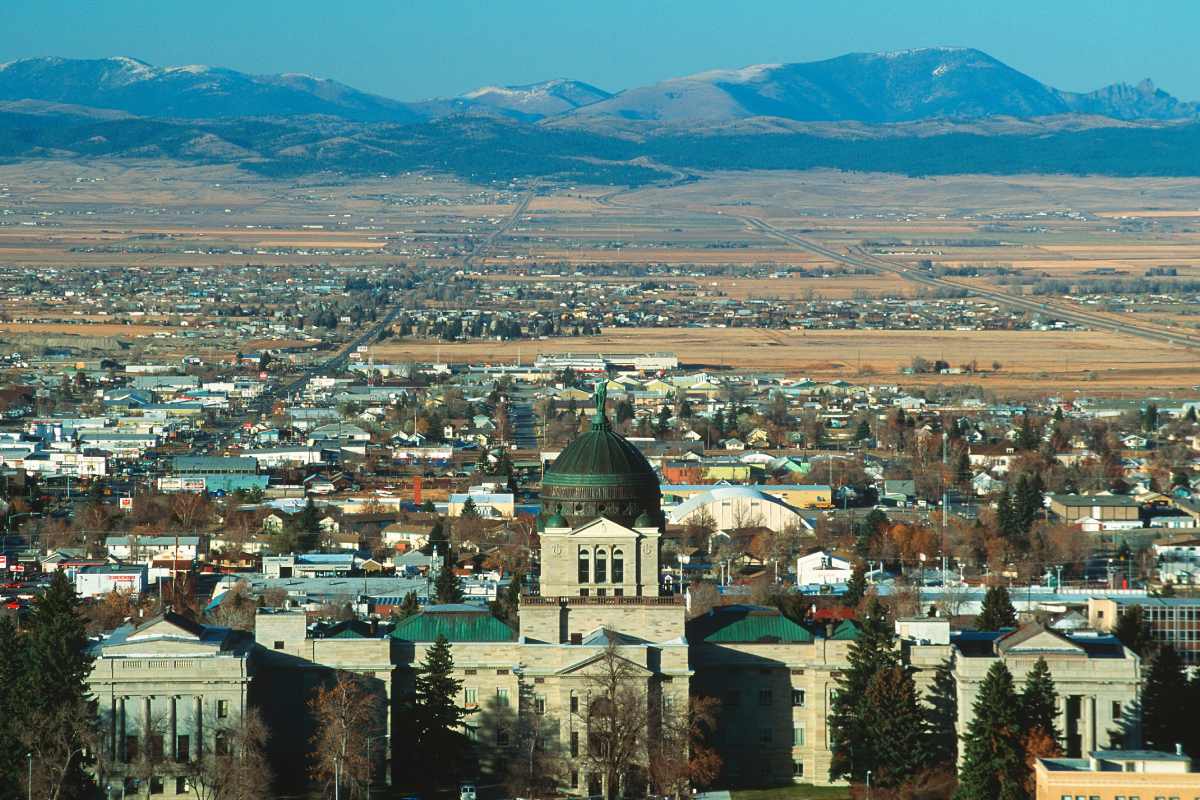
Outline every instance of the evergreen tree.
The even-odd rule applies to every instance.
[[[297,535],[296,542],[299,549],[303,552],[308,552],[316,548],[319,542],[321,529],[319,525],[320,517],[311,496],[306,499],[305,506],[299,514],[291,520],[293,529]]]
[[[448,536],[445,529],[445,523],[440,517],[434,524],[430,532],[426,545],[422,548],[422,552],[427,555],[431,555],[435,552],[441,556],[444,561],[449,553],[449,543]]]
[[[1031,417],[1028,412],[1023,415],[1021,428],[1019,432],[1017,444],[1019,448],[1023,450],[1033,450],[1037,448],[1040,437],[1039,433],[1035,428]]]
[[[448,560],[440,569],[434,583],[436,601],[440,604],[455,604],[463,602],[464,596],[460,581],[454,574]]]
[[[1156,403],[1150,403],[1142,410],[1141,417],[1141,422],[1143,431],[1151,433],[1157,430],[1159,413]]]
[[[393,612],[393,616],[399,620],[403,620],[415,615],[419,610],[419,603],[417,595],[415,591],[411,591],[405,594],[399,607]]]
[[[996,523],[998,531],[1001,537],[1009,541],[1014,541],[1019,538],[1019,523],[1013,505],[1012,497],[1006,484],[997,501],[997,510]]]
[[[1168,644],[1159,648],[1152,662],[1141,692],[1142,729],[1144,742],[1148,748],[1173,752],[1176,744],[1181,743],[1189,736],[1189,730],[1195,721],[1181,712],[1181,704],[1188,693],[1188,684],[1181,659],[1173,647]]]
[[[33,755],[35,794],[50,796],[57,787],[62,797],[70,798],[86,796],[91,784],[86,755],[95,721],[95,704],[86,685],[94,661],[88,650],[88,642],[75,588],[62,571],[54,573],[49,587],[34,603],[22,649],[24,655],[17,707],[27,712],[19,721],[24,744]]]
[[[631,402],[627,399],[622,399],[617,403],[615,411],[615,418],[617,423],[621,424],[635,418],[635,411]]]
[[[1123,645],[1141,657],[1145,658],[1149,656],[1154,648],[1154,643],[1150,626],[1143,609],[1139,604],[1123,608],[1118,614],[1117,622],[1112,630],[1113,635],[1120,640]]]
[[[1189,406],[1187,412],[1185,416],[1185,420],[1189,423],[1194,424],[1197,422],[1197,413],[1196,406],[1192,405],[1193,406]]]
[[[864,781],[866,772],[875,770],[877,739],[868,726],[865,702],[866,690],[872,679],[881,670],[900,665],[894,642],[894,630],[886,609],[877,596],[872,595],[860,620],[860,632],[848,650],[848,667],[838,678],[838,691],[832,702],[829,725],[832,754],[831,776]]]
[[[1056,707],[1057,695],[1054,683],[1045,658],[1039,657],[1026,677],[1021,699],[1022,716],[1025,730],[1030,733],[1039,729],[1048,735],[1056,742],[1061,738],[1056,724],[1057,716]]]
[[[416,763],[426,765],[427,769],[419,770],[431,788],[456,784],[467,764],[470,744],[462,729],[467,710],[456,704],[462,683],[454,678],[454,664],[450,646],[446,638],[440,633],[435,643],[426,650],[425,657],[416,671],[414,695],[412,701],[412,716]]]
[[[478,508],[473,499],[469,495],[463,504],[460,512],[460,516],[465,519],[478,519],[480,515]]]
[[[1027,770],[1023,748],[1020,706],[1011,674],[1000,660],[990,668],[981,686],[973,710],[973,717],[963,738],[963,757],[955,800],[1025,800],[1026,794],[1024,786]]]
[[[1011,601],[1007,588],[1003,586],[994,586],[989,588],[985,596],[980,613],[975,619],[975,629],[982,631],[998,631],[1003,629],[1016,627],[1017,622],[1016,613]]]
[[[956,469],[956,481],[962,486],[966,486],[971,483],[973,476],[970,461],[969,453],[964,449],[959,453]]]
[[[855,436],[855,440],[859,442],[868,441],[871,437],[871,433],[869,424],[867,419],[863,418],[858,425]]]
[[[925,768],[929,754],[925,712],[919,705],[912,675],[907,669],[897,663],[877,671],[870,679],[863,700],[863,722],[873,738],[871,745],[874,751],[873,772],[878,785],[885,788],[897,787]]]
[[[1023,473],[1018,480],[1015,495],[1013,499],[1014,524],[1024,537],[1028,535],[1044,506],[1042,484],[1040,475],[1036,473],[1031,474]]]
[[[866,563],[859,559],[855,564],[845,592],[842,597],[843,604],[850,608],[856,608],[866,593]]]
[[[0,716],[0,786],[12,788],[0,790],[0,797],[9,798],[21,784],[23,749],[19,743],[19,706],[24,663],[20,637],[11,617],[0,617],[0,709],[6,709]]]
[[[957,764],[958,752],[958,740],[956,730],[958,714],[957,690],[952,661],[949,657],[940,662],[935,670],[932,684],[926,696],[927,716],[927,725],[930,735],[928,746],[930,763],[936,766],[955,768]]]

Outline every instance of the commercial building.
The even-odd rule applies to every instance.
[[[1153,639],[1160,644],[1170,644],[1179,654],[1186,665],[1200,665],[1200,597],[1089,597],[1087,606],[1089,627],[1102,631],[1111,631],[1116,625],[1120,615],[1134,606],[1140,606]]]
[[[84,566],[75,573],[75,587],[78,594],[85,598],[95,598],[114,592],[129,592],[133,594],[142,594],[147,588],[147,568],[144,566],[107,564],[98,566]]]
[[[1087,758],[1042,758],[1035,763],[1036,800],[1179,800],[1200,797],[1200,773],[1192,771],[1190,758],[1179,753],[1139,750],[1099,750],[1088,753]]]

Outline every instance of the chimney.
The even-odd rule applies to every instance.
[[[827,639],[832,639],[834,634],[834,626],[832,622],[825,622],[825,633]]]
[[[1178,742],[1175,745],[1175,755],[1182,756],[1183,754],[1182,744]]]

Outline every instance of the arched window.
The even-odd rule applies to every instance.
[[[578,555],[578,583],[590,583],[589,553],[588,549],[580,547]]]
[[[594,583],[603,583],[607,581],[607,553],[602,549],[598,549],[595,555],[594,578]]]
[[[619,584],[624,582],[624,572],[623,568],[624,564],[623,555],[623,551],[619,548],[613,550],[612,557],[612,565],[611,569],[612,575],[612,582]]]

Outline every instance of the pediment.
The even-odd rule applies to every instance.
[[[1001,651],[1007,655],[1035,654],[1048,653],[1086,655],[1086,650],[1078,644],[1056,632],[1037,625],[1033,630],[1019,630],[1001,640],[998,644]]]
[[[611,674],[611,670],[604,662],[608,655],[607,651],[601,651],[565,667],[554,673],[561,676],[569,676],[598,679]],[[614,655],[613,658],[620,662],[621,669],[627,676],[635,678],[651,678],[654,673],[645,667],[619,655]]]
[[[636,531],[604,517],[600,517],[570,531],[567,535],[571,540],[582,539],[594,539],[610,541],[616,539],[636,540],[643,535]]]
[[[149,621],[137,628],[127,636],[127,641],[136,641],[145,639],[166,637],[196,641],[201,641],[202,629],[173,614],[169,614]]]

